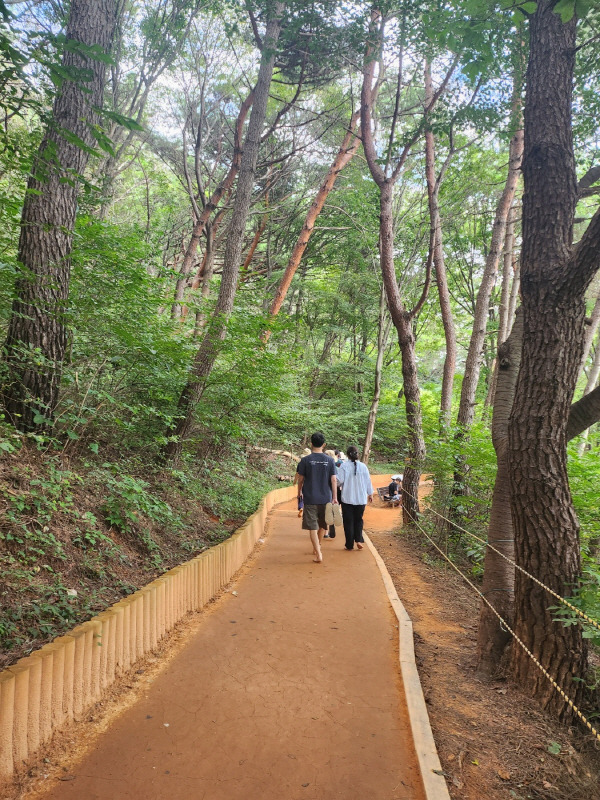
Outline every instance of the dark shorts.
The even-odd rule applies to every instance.
[[[302,529],[307,530],[312,530],[325,529],[328,527],[325,521],[325,512],[326,504],[305,504],[303,512],[302,525]]]

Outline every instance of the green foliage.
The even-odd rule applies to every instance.
[[[477,576],[482,574],[486,546],[469,535],[468,531],[483,539],[487,539],[487,527],[496,473],[496,460],[489,429],[482,423],[476,423],[466,436],[456,437],[456,429],[450,428],[446,437],[430,441],[427,459],[427,469],[434,477],[434,489],[428,504],[431,510],[431,525],[432,535],[443,538],[446,546],[450,545],[453,552],[469,559],[472,573]],[[465,475],[467,484],[462,486],[456,483],[455,473]],[[444,540],[449,534],[449,543]]]
[[[54,636],[71,628],[76,624],[81,608],[58,577],[48,586],[38,585],[35,599],[15,603],[11,608],[4,608],[0,620],[0,648],[6,651],[20,645],[27,639],[34,640]],[[88,614],[94,608],[95,597],[87,597],[84,603],[84,607]]]

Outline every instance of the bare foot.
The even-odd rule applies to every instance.
[[[358,542],[356,544],[358,550],[362,550],[363,548],[363,544]]]
[[[314,553],[315,556],[317,556],[313,559],[314,563],[322,563],[323,559],[322,554],[320,553]]]

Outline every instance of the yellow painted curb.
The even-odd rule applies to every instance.
[[[425,793],[427,800],[451,800],[438,756],[415,659],[412,621],[399,598],[391,577],[381,557],[366,533],[364,538],[379,568],[387,595],[398,621],[399,637],[399,654],[400,668],[403,681],[411,729]]]
[[[266,518],[273,505],[290,500],[296,496],[296,487],[287,486],[270,492],[262,499],[257,511],[226,541],[167,572],[146,586],[28,656],[0,673],[0,781],[10,779],[13,774],[23,769],[39,748],[58,730],[86,713],[119,676],[133,667],[137,661],[154,649],[159,641],[189,612],[199,610],[225,586],[250,555],[258,539],[263,535]]]

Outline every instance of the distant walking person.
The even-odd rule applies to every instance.
[[[336,471],[334,459],[323,452],[325,445],[325,437],[320,431],[311,435],[311,453],[303,457],[298,464],[297,468],[298,480],[298,498],[303,497],[304,505],[302,523],[302,528],[309,531],[313,549],[314,561],[318,563],[322,562],[321,542],[327,527],[325,520],[325,507],[328,502],[337,503],[337,484]]]
[[[368,469],[358,458],[358,449],[354,446],[350,446],[347,450],[348,461],[344,461],[338,469],[338,481],[341,487],[341,501],[343,522],[346,541],[345,548],[353,551],[355,542],[358,549],[363,549],[363,515],[366,504],[373,501],[373,488]]]

